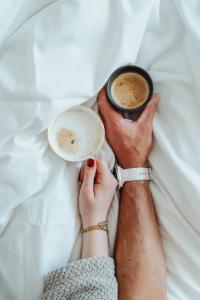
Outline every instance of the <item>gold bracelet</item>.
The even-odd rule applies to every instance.
[[[83,233],[88,232],[94,230],[102,230],[108,232],[108,226],[107,221],[103,221],[105,222],[101,222],[96,225],[93,225],[89,227],[82,229],[81,233],[82,232]]]

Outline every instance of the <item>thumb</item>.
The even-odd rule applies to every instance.
[[[157,108],[157,105],[160,99],[160,95],[157,93],[155,94],[154,94],[151,100],[145,108],[138,120],[137,122],[141,124],[145,124],[148,128],[148,126],[152,126],[153,119]]]
[[[94,159],[91,158],[89,159],[88,160],[84,170],[83,179],[82,188],[86,190],[84,191],[91,195],[95,194],[94,193],[93,186],[94,186],[94,182],[96,171],[96,163]]]

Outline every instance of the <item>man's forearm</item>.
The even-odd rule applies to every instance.
[[[119,284],[119,300],[161,300],[165,299],[165,266],[159,231],[150,190],[149,183],[142,181],[126,182],[121,193],[120,208],[118,227],[115,251],[116,271]]]

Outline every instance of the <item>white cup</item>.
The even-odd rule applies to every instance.
[[[55,153],[63,159],[69,161],[74,162],[78,162],[86,160],[91,157],[97,154],[101,148],[105,139],[105,131],[104,126],[99,116],[92,110],[84,106],[80,106],[64,112],[55,119],[50,125],[48,129],[48,137],[49,143]]]

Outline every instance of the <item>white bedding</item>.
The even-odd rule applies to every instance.
[[[159,219],[167,266],[167,288],[168,300],[200,300],[200,251],[200,159],[199,122],[200,100],[200,57],[200,2],[196,0],[185,1],[153,0],[146,1],[136,0],[66,0],[17,0],[2,0],[0,4],[0,191],[0,300],[39,300],[43,286],[43,277],[48,271],[64,265],[70,260],[77,259],[80,254],[80,223],[77,207],[77,198],[79,186],[77,180],[80,164],[67,163],[57,157],[48,146],[46,132],[49,122],[62,111],[93,98],[87,105],[94,107],[94,97],[106,81],[110,73],[118,66],[129,63],[135,63],[149,70],[155,83],[155,90],[160,92],[162,97],[154,123],[155,145],[150,159],[154,172],[153,181],[151,186]],[[115,198],[110,214],[110,248],[113,248],[119,202]],[[106,144],[103,149],[112,167],[114,159],[111,150]]]

